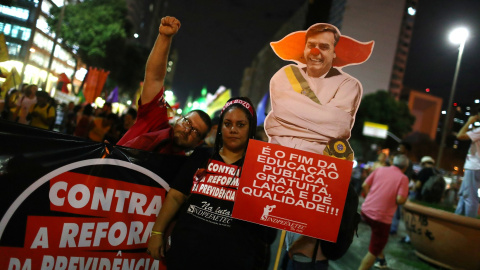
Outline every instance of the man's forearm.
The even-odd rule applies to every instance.
[[[168,55],[172,40],[172,36],[166,36],[160,33],[157,37],[154,47],[151,52],[147,61],[146,67],[146,71],[145,80],[149,79],[157,81],[163,81],[166,74]]]
[[[172,36],[167,36],[159,34],[155,43],[154,47],[151,52],[147,61],[144,82],[144,87],[142,93],[142,102],[143,104],[147,103],[156,96],[163,86],[164,80],[166,73],[168,59],[168,55],[170,47],[172,40]]]

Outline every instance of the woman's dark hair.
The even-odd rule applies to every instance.
[[[221,132],[225,113],[233,108],[240,108],[246,115],[249,122],[249,130],[248,137],[251,139],[255,138],[256,129],[257,123],[257,118],[255,109],[253,104],[248,97],[236,97],[228,99],[227,103],[233,100],[240,100],[244,101],[248,103],[253,110],[253,116],[250,111],[242,105],[238,103],[234,103],[229,106],[223,110],[219,117],[219,122],[216,134],[216,137],[214,147],[214,153],[218,153],[223,144],[223,141]],[[248,146],[248,141],[247,144]]]
[[[93,113],[93,108],[90,104],[86,104],[84,107],[83,111],[83,115],[91,116]]]

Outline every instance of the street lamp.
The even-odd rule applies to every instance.
[[[468,30],[464,27],[460,27],[455,29],[450,33],[449,38],[450,41],[455,44],[459,44],[459,51],[454,76],[453,82],[450,95],[449,102],[447,105],[447,114],[444,123],[439,151],[437,159],[437,168],[439,168],[441,163],[442,154],[445,146],[445,142],[447,133],[448,122],[451,116],[452,110],[452,105],[458,77],[459,70],[465,44],[469,34]]]

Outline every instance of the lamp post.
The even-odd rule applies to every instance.
[[[439,168],[441,163],[442,154],[445,147],[445,143],[446,139],[448,123],[452,113],[452,105],[455,92],[461,60],[463,53],[464,47],[469,33],[466,28],[460,27],[462,28],[457,28],[452,31],[449,36],[450,41],[455,44],[459,44],[459,51],[456,65],[452,87],[451,89],[449,101],[447,105],[447,114],[444,123],[439,151],[437,159],[437,168]]]

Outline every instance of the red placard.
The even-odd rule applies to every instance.
[[[353,165],[352,162],[300,150],[250,139],[232,215],[232,217],[239,219],[275,228],[289,231],[329,241],[336,242]]]

